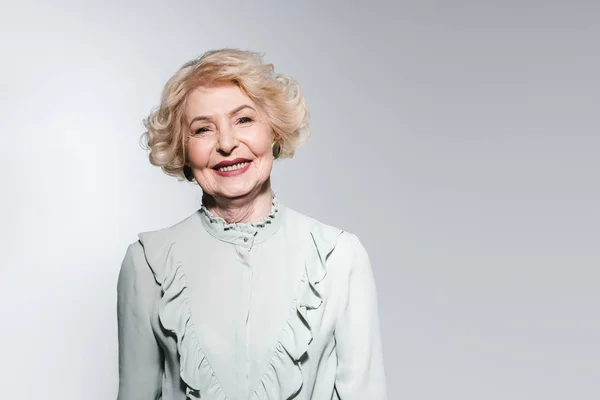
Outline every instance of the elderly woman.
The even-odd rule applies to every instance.
[[[306,105],[295,81],[275,71],[255,53],[226,49],[206,53],[201,57],[185,64],[166,84],[160,105],[145,121],[150,162],[170,175],[198,183],[203,194],[200,210],[173,226],[139,235],[139,240],[128,247],[118,279],[119,400],[250,399],[380,400],[386,397],[375,285],[367,253],[355,235],[316,221],[284,206],[271,188],[270,174],[275,159],[293,156],[297,146],[308,136]]]

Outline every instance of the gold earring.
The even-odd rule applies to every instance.
[[[280,143],[274,142],[272,144],[272,151],[273,157],[274,159],[278,159],[280,157],[282,150]]]

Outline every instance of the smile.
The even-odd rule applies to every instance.
[[[213,169],[217,175],[224,177],[232,177],[237,176],[243,174],[248,171],[252,163],[252,161],[248,159],[240,158],[236,158],[236,159],[224,161],[220,163],[213,167]]]
[[[242,162],[240,163],[239,163],[227,166],[216,168],[217,171],[222,172],[229,172],[243,169],[245,167],[251,163],[249,162]]]

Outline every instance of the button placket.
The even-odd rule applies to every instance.
[[[242,247],[246,248],[248,252],[250,252],[254,245],[258,232],[258,230],[254,230],[253,232],[248,232],[244,234],[239,243],[239,246]]]
[[[248,384],[250,363],[249,360],[249,354],[248,341],[250,309],[252,294],[252,280],[253,272],[251,262],[251,255],[250,251],[252,247],[253,237],[245,237],[236,248],[242,260],[242,267],[243,285],[240,297],[242,300],[242,306],[238,317],[237,328],[238,345],[237,358],[238,365],[243,365],[246,367],[242,370],[238,370],[237,380],[241,385],[240,391],[240,396],[245,396],[248,394],[242,391]],[[247,247],[245,243],[251,243]]]

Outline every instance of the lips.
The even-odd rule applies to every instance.
[[[227,172],[242,169],[248,165],[252,161],[244,158],[236,158],[232,160],[225,160],[217,164],[213,168],[214,170],[222,172]]]

